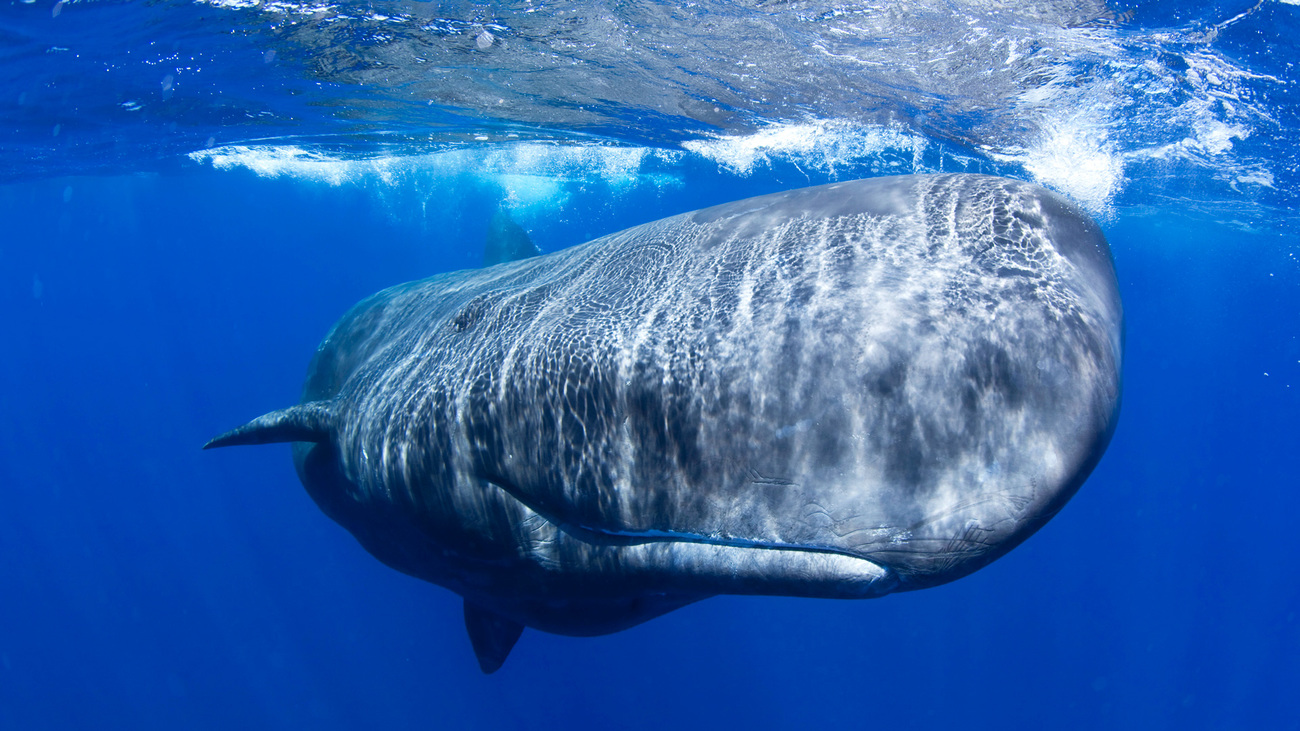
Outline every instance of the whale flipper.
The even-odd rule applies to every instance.
[[[523,625],[483,609],[467,600],[464,603],[464,619],[467,631],[481,669],[486,674],[492,674],[501,667],[523,631]]]
[[[541,251],[532,241],[525,230],[516,223],[505,210],[497,210],[490,223],[484,251],[484,267],[502,263],[516,261],[540,255]]]
[[[253,420],[242,426],[215,437],[204,445],[203,449],[232,446],[289,442],[323,442],[328,440],[333,430],[333,404],[329,401],[317,401],[300,404],[268,413]]]

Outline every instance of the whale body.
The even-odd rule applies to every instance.
[[[964,174],[866,179],[761,196],[648,223],[561,251],[395,286],[361,301],[334,326],[312,359],[301,404],[260,417],[211,441],[206,447],[290,441],[300,481],[321,508],[386,565],[460,593],[471,640],[483,671],[498,669],[525,626],[571,636],[614,632],[714,594],[863,598],[938,585],[971,573],[1017,546],[1063,507],[1100,459],[1116,425],[1121,387],[1122,309],[1109,247],[1095,222],[1062,197],[1024,181]]]

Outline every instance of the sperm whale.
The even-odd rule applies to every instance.
[[[1120,401],[1123,315],[1110,249],[1097,224],[1067,200],[1037,185],[996,177],[959,174],[867,179],[771,194],[666,218],[542,256],[505,222],[513,243],[496,246],[493,267],[443,274],[385,289],[358,304],[335,325],[312,359],[301,403],[266,415],[210,441],[208,447],[291,441],[299,478],[317,504],[383,563],[461,594],[471,641],[484,672],[500,668],[524,627],[573,636],[614,632],[715,594],[863,598],[934,586],[975,572],[1022,542],[1062,508],[1096,465],[1113,434]]]

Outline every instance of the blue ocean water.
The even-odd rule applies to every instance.
[[[1300,498],[1300,244],[1297,240],[1297,5],[1289,2],[1149,3],[544,3],[40,2],[0,4],[0,492],[0,728],[625,728],[704,727],[1300,729],[1300,554],[1294,528]],[[479,264],[491,212],[503,203],[546,252],[683,210],[831,180],[934,170],[990,172],[1040,182],[1074,198],[1100,221],[1113,249],[1128,318],[1124,402],[1118,433],[1099,467],[1068,507],[1032,539],[992,565],[951,585],[862,602],[751,597],[714,597],[616,635],[577,639],[528,631],[498,674],[480,675],[463,629],[459,597],[383,567],[319,511],[300,487],[285,446],[200,452],[214,434],[298,399],[306,363],[329,326],[355,301],[390,284]]]

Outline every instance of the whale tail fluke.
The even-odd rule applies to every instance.
[[[215,437],[204,445],[203,449],[232,446],[289,442],[323,442],[329,440],[333,431],[334,417],[333,403],[329,401],[314,401],[271,412],[255,419],[244,425]]]

